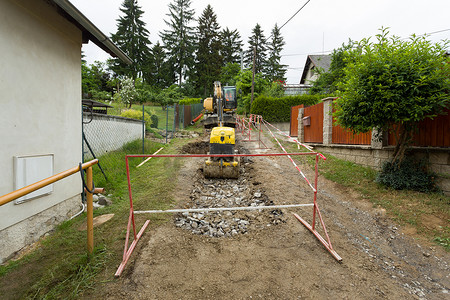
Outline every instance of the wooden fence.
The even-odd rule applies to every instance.
[[[298,118],[297,118],[300,108],[302,108],[305,106],[302,104],[300,105],[291,107],[290,129],[290,136],[294,137],[298,136]]]
[[[418,131],[414,134],[413,141],[413,146],[428,147],[450,147],[450,108],[444,111],[445,115],[441,115],[433,119],[427,119],[420,122],[418,126]],[[303,128],[304,142],[315,143],[323,143],[324,134],[323,130],[324,118],[324,101],[313,106],[307,107],[300,105],[291,108],[291,121],[290,130],[291,136],[298,136],[298,113],[300,108],[304,108]],[[371,139],[372,135],[371,131],[366,133],[354,134],[350,131],[344,129],[337,125],[333,119],[331,143],[336,144],[361,145],[371,145]],[[396,137],[394,133],[389,133],[388,138],[388,145],[396,145]]]
[[[361,133],[355,134],[351,131],[343,128],[335,123],[335,121],[333,117],[332,139],[332,143],[335,144],[339,144],[362,145],[371,145],[372,130],[366,133]]]
[[[412,146],[431,147],[450,147],[450,108],[445,110],[446,115],[441,115],[433,119],[426,119],[418,123],[418,131],[414,133],[413,142]],[[397,138],[394,133],[390,132],[388,136],[388,145],[396,145]]]
[[[316,104],[316,105],[304,108],[304,120],[311,125],[304,126],[304,141],[312,143],[323,143],[323,102]],[[308,119],[306,119],[309,118],[309,122]]]

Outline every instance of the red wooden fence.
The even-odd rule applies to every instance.
[[[413,141],[413,146],[444,147],[450,147],[450,108],[445,110],[446,115],[441,115],[433,119],[426,119],[418,123],[418,131],[414,134]],[[389,133],[388,138],[388,145],[395,145],[397,140],[394,133]]]
[[[430,147],[450,147],[450,109],[447,109],[443,112],[447,115],[441,115],[433,119],[427,119],[419,122],[418,130],[414,135],[413,142],[413,146]],[[310,125],[304,125],[304,141],[311,143],[323,143],[323,102],[312,106],[304,108],[304,118],[310,117]],[[335,124],[334,118],[333,120],[332,137],[332,143],[336,144],[371,145],[371,131],[359,134],[354,134],[350,131],[346,130]],[[291,113],[290,136],[298,136],[298,110],[304,106],[300,105],[291,108]],[[396,145],[396,138],[394,133],[389,133],[388,138],[388,145]]]
[[[323,101],[313,106],[307,107],[304,110],[304,118],[310,117],[310,126],[304,126],[304,141],[314,143],[323,143]]]
[[[290,136],[293,137],[297,137],[298,135],[298,115],[299,109],[304,107],[303,103],[302,105],[295,106],[291,107],[290,129]]]
[[[339,144],[362,145],[371,145],[371,140],[372,132],[353,134],[351,130],[347,130],[336,124],[334,119],[333,117],[332,139],[332,143],[335,144]]]

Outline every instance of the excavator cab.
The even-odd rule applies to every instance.
[[[224,88],[223,86],[224,103],[223,105],[225,110],[232,110],[237,108],[237,102],[236,91],[236,87],[234,86],[225,86]]]

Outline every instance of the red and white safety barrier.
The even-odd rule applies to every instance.
[[[302,203],[273,206],[256,207],[252,208],[246,207],[214,208],[202,208],[199,210],[206,211],[237,210],[287,208],[307,206],[313,206],[312,225],[307,222],[297,214],[294,214],[295,218],[305,226],[323,245],[337,261],[341,262],[342,259],[333,248],[320,211],[317,203],[318,181],[318,163],[319,157],[326,159],[323,155],[314,151],[306,145],[300,144],[306,148],[309,152],[288,153],[269,128],[270,126],[280,132],[282,131],[265,121],[259,115],[253,118],[264,125],[270,134],[276,141],[284,153],[256,154],[217,154],[213,155],[209,154],[164,154],[142,155],[126,155],[126,167],[130,207],[123,256],[122,260],[115,274],[116,277],[120,276],[124,269],[131,255],[143,233],[148,226],[150,221],[146,220],[139,233],[136,233],[136,225],[134,217],[136,213],[171,213],[183,211],[196,211],[200,209],[183,209],[161,210],[134,211],[130,176],[129,161],[130,158],[172,157],[228,157],[267,156],[285,156],[289,158],[295,167],[311,188],[313,192],[313,203]],[[299,155],[315,155],[315,176],[314,185],[312,185],[300,168],[291,157]],[[324,239],[315,228],[316,220],[316,214],[319,218],[319,221],[326,237]],[[245,119],[238,119],[239,129],[245,129]],[[131,230],[133,230],[132,235],[133,239],[131,244],[128,248]],[[252,122],[248,121],[248,130],[251,131]]]
[[[318,161],[320,156],[324,160],[326,160],[326,157],[320,153],[314,152],[312,148],[306,145],[301,143],[296,139],[294,139],[297,143],[297,144],[302,146],[308,150],[306,153],[313,154],[316,156],[315,163],[315,174],[314,187],[311,183],[295,162],[269,128],[269,126],[277,130],[278,133],[291,139],[291,137],[280,130],[268,122],[262,119],[262,116],[260,119],[264,124],[266,128],[270,134],[275,140],[280,147],[289,159],[290,159],[294,166],[312,189],[314,194],[313,199],[313,215],[312,226],[297,214],[293,214],[303,225],[309,229],[324,246],[330,253],[334,258],[340,262],[342,261],[342,259],[333,248],[330,239],[324,222],[319,208],[317,203],[318,181]],[[326,239],[325,239],[317,232],[315,228],[316,218],[316,214],[318,215],[320,223],[324,232]]]

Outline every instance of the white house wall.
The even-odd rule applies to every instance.
[[[0,139],[1,143],[0,152],[0,195],[14,191],[13,156],[54,154],[54,174],[76,166],[81,160],[81,75],[80,66],[81,31],[59,15],[44,1],[0,1]],[[3,236],[1,232],[16,231],[10,228],[23,220],[40,213],[68,199],[72,199],[68,209],[74,209],[80,206],[79,195],[81,191],[80,175],[74,175],[54,184],[54,191],[49,195],[34,199],[22,204],[9,203],[0,207],[0,237],[4,245],[4,238],[12,238]],[[7,249],[0,245],[0,263],[9,254],[20,249]],[[19,247],[18,243],[11,241],[10,247]],[[41,226],[38,219],[33,226]]]

